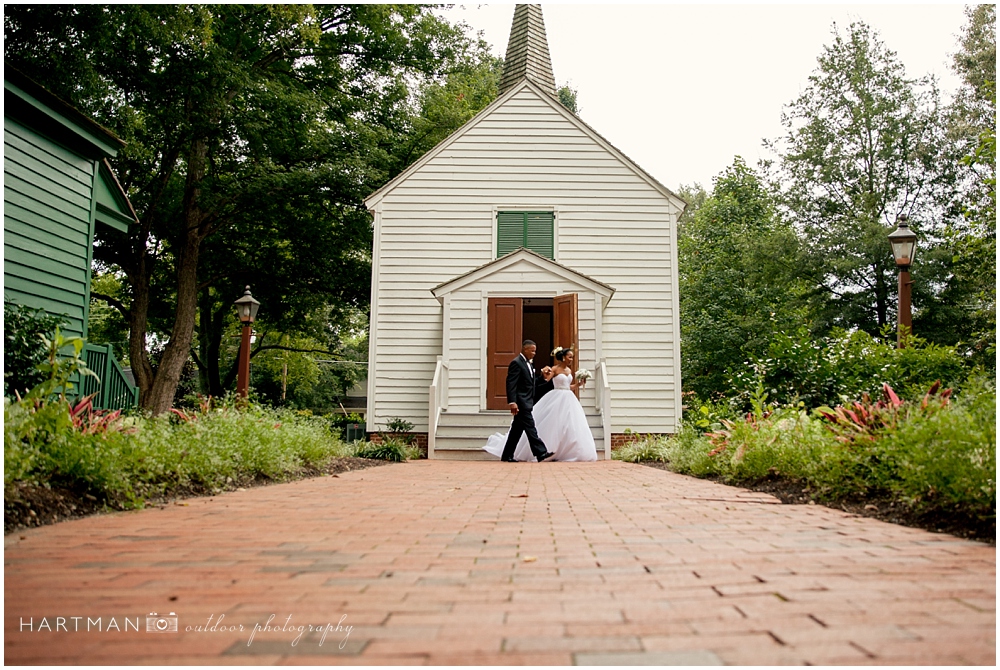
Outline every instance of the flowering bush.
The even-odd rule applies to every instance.
[[[804,483],[821,499],[878,494],[891,496],[903,506],[919,512],[933,511],[979,521],[995,518],[996,490],[996,390],[992,380],[973,379],[957,397],[936,382],[917,400],[903,399],[885,384],[879,402],[863,396],[861,400],[809,412],[803,405],[792,407],[768,404],[760,388],[751,396],[753,409],[740,419],[720,419],[721,428],[704,433],[689,420],[678,434],[667,438],[647,438],[615,453],[618,459],[666,461],[674,471],[697,476],[716,476],[729,483],[757,482],[774,476]]]

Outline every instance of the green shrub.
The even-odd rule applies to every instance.
[[[144,497],[191,487],[215,491],[260,477],[281,480],[307,469],[321,469],[333,458],[351,455],[353,449],[331,433],[329,422],[322,418],[297,416],[294,412],[241,404],[230,398],[203,403],[197,411],[173,410],[162,417],[122,416],[118,413],[83,411],[84,402],[72,407],[62,397],[41,394],[34,389],[21,403],[5,403],[5,488],[14,482],[64,485],[88,490],[119,506],[139,505]]]
[[[711,435],[709,440],[713,447],[708,454],[715,462],[716,472],[726,480],[737,481],[759,480],[775,474],[796,480],[808,477],[824,448],[829,448],[833,440],[804,410],[793,408],[783,408],[761,418],[751,418],[735,422],[728,422],[728,429]]]
[[[281,480],[305,468],[322,468],[332,458],[350,455],[350,448],[330,432],[328,422],[318,417],[303,417],[290,410],[272,409],[256,405],[243,408],[223,405],[201,412],[188,414],[178,410],[159,418],[145,420],[143,429],[134,439],[136,480],[160,487],[199,485],[212,490],[220,489],[233,482],[260,477]]]
[[[936,385],[919,400],[902,401],[886,387],[883,401],[866,399],[833,409],[826,407],[809,414],[802,406],[778,408],[766,405],[757,392],[752,400],[754,409],[740,420],[723,420],[721,429],[705,434],[688,422],[676,436],[634,444],[634,453],[656,453],[676,471],[697,476],[715,476],[730,483],[753,483],[773,476],[805,483],[820,500],[876,494],[891,495],[904,506],[918,512],[937,511],[978,519],[995,519],[996,487],[996,394],[992,379],[972,381],[954,401]]]
[[[415,440],[415,436],[410,433],[415,425],[410,422],[398,417],[388,420],[385,431],[379,431],[380,438],[384,442],[399,442],[406,446],[412,446]]]
[[[34,482],[33,475],[41,460],[41,447],[42,439],[33,439],[38,430],[36,424],[44,423],[32,416],[29,406],[23,403],[13,403],[5,396],[4,401],[4,482],[5,488],[14,481]]]
[[[44,311],[5,301],[4,306],[4,396],[13,397],[16,392],[23,394],[29,389],[41,383],[47,376],[36,367],[45,361],[49,350],[42,339],[67,323],[66,318],[51,315]]]
[[[740,415],[735,409],[733,403],[727,399],[721,398],[714,400],[704,400],[698,397],[694,391],[689,391],[682,394],[684,398],[683,413],[683,423],[704,433],[722,429],[722,420],[734,420]]]
[[[946,406],[915,414],[878,442],[878,453],[882,459],[893,463],[893,476],[885,485],[901,497],[912,507],[921,511],[936,508],[962,511],[982,519],[996,518],[996,389],[977,384]]]
[[[903,398],[918,399],[933,382],[938,381],[949,387],[960,385],[968,374],[965,362],[955,348],[936,345],[911,336],[905,349],[897,349],[894,339],[884,337],[880,339],[861,331],[853,332],[837,331],[829,338],[813,338],[804,326],[794,333],[777,333],[769,344],[767,356],[751,361],[744,369],[735,372],[730,379],[735,401],[745,410],[751,406],[750,397],[761,386],[778,405],[794,405],[801,402],[808,408],[833,405],[860,397],[864,392],[874,396],[880,393],[883,384],[890,384]]]
[[[389,420],[387,423],[387,430],[391,433],[400,434],[407,433],[413,429],[414,425],[410,422],[398,417]]]
[[[407,460],[407,453],[408,445],[403,441],[391,438],[383,438],[382,443],[360,443],[354,455],[360,458],[364,458],[400,462]]]
[[[662,438],[648,436],[646,437],[629,443],[612,452],[612,457],[616,460],[635,463],[646,461],[659,462],[664,462],[667,460]]]
[[[965,361],[954,347],[940,346],[914,336],[908,337],[905,349],[897,348],[894,334],[888,329],[880,340],[862,331],[847,334],[842,332],[828,340],[831,358],[841,376],[843,389],[840,400],[860,398],[865,392],[874,398],[881,393],[883,385],[888,384],[904,399],[918,400],[935,381],[939,381],[946,387],[954,387],[963,383],[968,374]]]

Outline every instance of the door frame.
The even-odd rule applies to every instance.
[[[487,408],[487,383],[489,371],[488,332],[489,325],[488,320],[489,298],[553,298],[563,292],[554,290],[536,291],[517,290],[517,296],[512,296],[512,291],[481,290],[481,308],[480,373],[479,412],[498,412],[502,410],[491,410]]]

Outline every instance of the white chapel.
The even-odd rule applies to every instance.
[[[375,432],[397,417],[410,422],[431,459],[493,458],[480,449],[490,434],[510,426],[504,383],[508,363],[518,354],[523,338],[538,342],[537,368],[551,363],[548,353],[556,346],[575,346],[578,365],[595,374],[580,395],[598,446],[599,457],[610,458],[611,448],[635,433],[676,433],[681,415],[680,332],[678,318],[677,221],[686,204],[558,101],[540,5],[516,5],[498,99],[365,201],[374,218],[367,429]]]

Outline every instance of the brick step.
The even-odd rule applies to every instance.
[[[436,448],[433,457],[436,460],[453,460],[476,461],[495,461],[500,462],[498,458],[480,449],[465,449],[461,448],[445,449]]]

